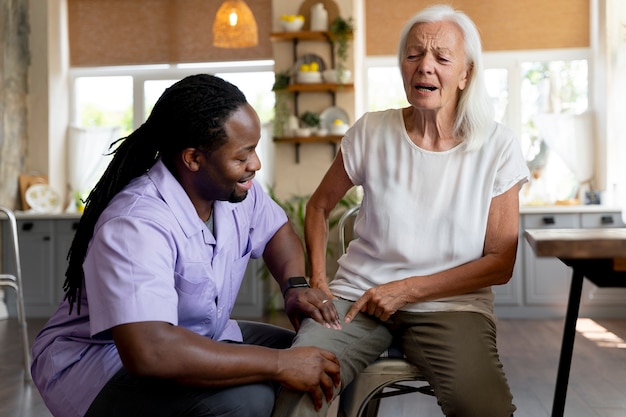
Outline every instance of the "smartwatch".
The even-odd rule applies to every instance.
[[[294,288],[310,288],[310,286],[308,282],[305,277],[301,276],[297,277],[292,277],[288,279],[288,285],[282,292],[284,298],[286,293],[289,289]]]

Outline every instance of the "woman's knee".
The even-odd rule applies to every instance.
[[[460,381],[450,384],[444,384],[436,390],[437,400],[446,416],[467,417],[511,417],[516,408],[513,403],[513,398],[506,380],[503,375],[496,375],[490,380],[482,375],[470,380]]]

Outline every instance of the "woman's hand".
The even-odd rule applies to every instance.
[[[387,320],[401,308],[411,301],[408,296],[408,281],[405,279],[388,283],[369,289],[355,302],[346,315],[344,321],[348,323],[360,312],[365,313],[378,318],[383,321]]]
[[[341,329],[340,319],[337,311],[329,295],[320,289],[312,288],[291,288],[285,294],[285,310],[295,330],[299,329],[302,320],[307,317],[310,317],[327,328]]]

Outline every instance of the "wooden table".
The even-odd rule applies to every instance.
[[[552,412],[552,417],[563,417],[565,404],[578,315],[583,283],[585,277],[599,287],[626,287],[626,228],[607,228],[605,229],[530,229],[525,231],[525,237],[536,255],[540,257],[557,257],[567,265],[573,268],[572,278],[564,327]]]

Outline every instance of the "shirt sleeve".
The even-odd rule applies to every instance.
[[[505,146],[504,146],[499,159],[498,168],[493,190],[493,197],[503,194],[517,184],[522,184],[529,180],[529,171],[521,149],[521,144],[514,134],[507,129],[503,129],[506,136]]]
[[[162,321],[178,325],[178,300],[173,275],[176,249],[170,233],[160,225],[159,221],[130,216],[122,216],[108,221],[96,230],[84,264],[86,292],[99,295],[89,298],[89,308],[91,320],[91,334],[94,335],[120,324],[143,321]]]

